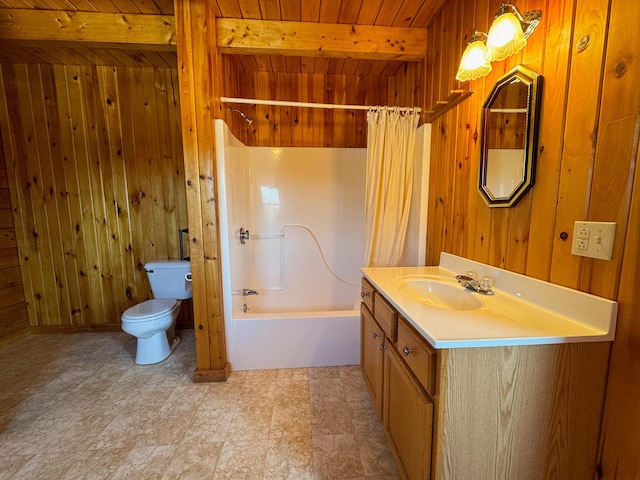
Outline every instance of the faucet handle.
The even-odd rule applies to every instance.
[[[484,276],[480,279],[479,283],[480,287],[483,292],[490,292],[494,284],[494,282],[492,278],[488,276]]]
[[[471,270],[467,271],[466,271],[464,275],[467,277],[469,277],[473,280],[477,280],[478,276],[476,272]]]

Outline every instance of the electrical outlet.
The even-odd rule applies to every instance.
[[[579,238],[578,238],[576,242],[576,248],[579,250],[587,250],[588,248],[589,243],[587,239]]]
[[[572,254],[582,256],[607,260],[611,260],[615,233],[615,222],[588,222],[575,222],[572,246]]]
[[[589,238],[589,228],[581,227],[579,227],[577,233],[577,238],[583,240],[588,240]]]

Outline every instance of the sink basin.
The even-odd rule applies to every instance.
[[[433,307],[442,309],[463,311],[468,310],[474,310],[480,308],[483,304],[478,295],[459,285],[454,281],[448,279],[433,277],[407,277],[398,279],[398,286],[401,292],[414,300],[419,301],[425,304]]]

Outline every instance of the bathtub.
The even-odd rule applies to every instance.
[[[270,313],[246,313],[239,309],[233,316],[232,352],[232,370],[244,370],[330,366],[359,364],[360,340],[360,316],[358,310]]]

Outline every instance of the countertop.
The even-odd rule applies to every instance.
[[[612,341],[614,337],[617,313],[617,302],[535,279],[452,255],[443,253],[438,267],[397,267],[363,268],[362,273],[375,287],[423,336],[435,348],[458,348],[550,344],[581,342]],[[487,275],[494,280],[493,295],[484,295],[468,290],[468,294],[476,296],[483,303],[480,308],[472,310],[451,310],[432,306],[406,295],[400,288],[401,279],[408,277],[420,278],[427,276],[437,277],[445,283],[456,284],[455,274],[473,271],[480,277]]]

